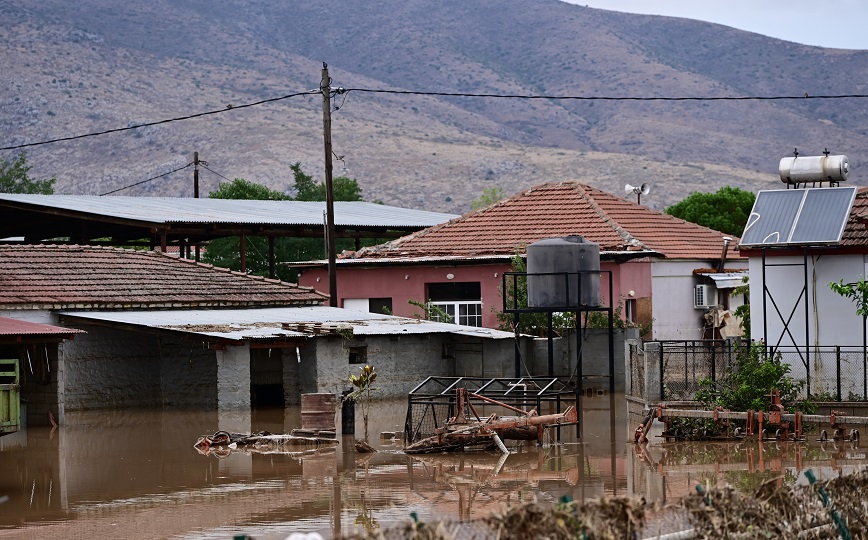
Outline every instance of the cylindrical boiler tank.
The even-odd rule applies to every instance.
[[[565,308],[596,307],[600,306],[600,257],[598,244],[587,241],[582,236],[570,236],[563,238],[544,239],[527,246],[528,302],[529,308]]]
[[[849,173],[849,162],[846,155],[825,155],[823,156],[811,156],[782,158],[779,164],[779,172],[782,183],[795,184],[826,181],[835,182],[846,181]]]

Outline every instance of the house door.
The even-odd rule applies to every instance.
[[[20,428],[20,391],[19,368],[18,359],[0,359],[0,436],[17,432]]]

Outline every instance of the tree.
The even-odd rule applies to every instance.
[[[476,199],[471,202],[471,206],[472,210],[477,210],[495,203],[498,202],[506,197],[506,195],[501,187],[491,187],[483,190],[482,194]]]
[[[221,183],[216,191],[209,193],[209,198],[216,199],[266,200],[291,200],[291,197],[281,192],[269,189],[265,186],[259,185],[240,178],[237,178],[229,183]]]
[[[294,200],[301,201],[326,201],[326,187],[324,182],[315,182],[310,175],[305,174],[300,167],[300,163],[297,162],[291,166],[294,178],[294,186],[296,193]],[[361,190],[356,180],[345,177],[335,177],[332,182],[332,190],[335,201],[363,201]]]
[[[694,192],[681,201],[667,208],[664,213],[731,235],[741,236],[743,232],[755,200],[755,195],[748,191],[735,187],[721,187],[716,193],[706,193]]]
[[[222,183],[217,190],[209,194],[209,198],[259,200],[326,201],[326,192],[324,183],[314,181],[312,177],[303,172],[299,162],[291,166],[294,179],[295,197],[243,179],[237,178],[230,183]],[[323,238],[276,238],[274,244],[275,258],[280,261],[300,261],[321,259],[326,257]],[[203,258],[205,262],[221,267],[240,270],[240,240],[236,237],[216,239],[210,242]],[[247,272],[256,275],[267,276],[270,268],[267,237],[246,237],[247,250],[246,267]],[[361,201],[361,191],[356,180],[345,177],[338,177],[332,181],[335,201]],[[286,281],[298,282],[298,271],[279,264],[276,270],[277,278]],[[356,247],[353,239],[339,239],[336,243],[337,252]],[[372,245],[380,242],[380,239],[362,239],[360,245]]]
[[[0,192],[5,193],[30,194],[53,194],[54,188],[55,178],[36,180],[30,178],[28,174],[31,168],[26,162],[26,155],[23,151],[14,159],[10,161],[4,158],[0,157]]]

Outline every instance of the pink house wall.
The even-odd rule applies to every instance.
[[[409,304],[410,300],[421,302],[427,301],[426,283],[480,282],[483,310],[483,326],[493,328],[498,327],[497,313],[503,310],[502,290],[502,273],[512,271],[509,263],[495,264],[456,266],[452,265],[363,267],[350,265],[338,265],[337,274],[338,306],[343,307],[345,299],[362,298],[392,298],[393,315],[411,317],[420,315],[420,308]],[[603,262],[600,269],[612,271],[615,305],[625,298],[651,298],[651,263],[647,259],[619,264]],[[328,275],[327,268],[306,269],[299,277],[299,284],[328,293]],[[601,280],[600,289],[606,303],[608,295],[608,280],[605,274]],[[628,295],[633,290],[633,297]]]

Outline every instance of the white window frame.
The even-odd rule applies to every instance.
[[[433,301],[429,302],[429,308],[436,307],[449,315],[452,319],[451,323],[469,326],[482,327],[482,300],[472,301]],[[432,320],[440,322],[438,314],[432,313]],[[462,307],[464,312],[462,315]]]

